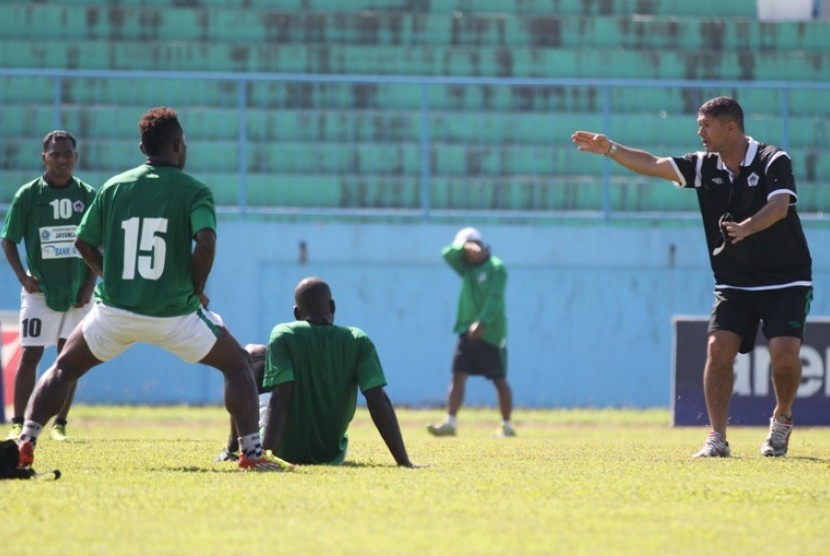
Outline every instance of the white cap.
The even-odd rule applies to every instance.
[[[469,241],[475,241],[481,243],[483,242],[482,236],[479,230],[475,228],[471,227],[467,227],[458,231],[454,239],[453,244],[461,245]]]

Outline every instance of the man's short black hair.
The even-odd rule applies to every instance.
[[[178,131],[182,129],[178,119],[178,115],[176,111],[167,107],[157,107],[151,109],[143,115],[138,123],[141,141],[146,155],[156,155],[161,153],[171,142],[173,138],[173,132]]]
[[[74,151],[77,147],[77,142],[73,134],[67,131],[63,130],[54,130],[47,134],[43,139],[42,146],[43,144],[43,152],[47,151],[50,143],[59,140],[70,140]]]
[[[327,310],[332,299],[330,287],[326,282],[319,278],[315,277],[309,277],[304,279],[296,286],[294,294],[295,300],[295,306],[304,314],[309,314],[318,312],[322,310]]]
[[[734,98],[725,96],[721,96],[710,99],[699,108],[699,113],[708,116],[719,119],[725,119],[735,121],[738,125],[740,130],[744,132],[744,116],[743,111],[740,105]]]

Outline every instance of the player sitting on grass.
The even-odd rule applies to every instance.
[[[246,347],[252,356],[254,371],[262,385],[261,391],[271,393],[263,416],[265,423],[263,447],[270,450],[274,456],[300,464],[341,464],[345,459],[349,440],[347,430],[356,410],[358,388],[365,397],[372,420],[398,465],[414,468],[408,457],[394,408],[384,389],[386,381],[374,344],[360,328],[333,325],[335,306],[328,284],[319,278],[310,277],[302,280],[295,289],[294,321],[276,325],[271,334],[269,345],[250,345]],[[220,461],[234,460],[237,448],[236,435],[232,424],[227,447],[216,459]]]

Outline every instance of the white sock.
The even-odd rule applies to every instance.
[[[456,417],[457,416],[448,414],[446,421],[446,423],[454,427],[456,426]]]
[[[37,441],[38,435],[43,431],[43,426],[36,422],[27,419],[24,423],[20,438],[21,441],[27,440],[31,441],[34,446]]]
[[[245,454],[246,457],[250,459],[255,458],[260,458],[262,455],[262,449],[260,436],[258,432],[257,432],[241,436],[238,439],[240,449],[240,453]]]
[[[511,427],[512,429],[512,425],[510,419],[506,419],[508,420],[502,420],[502,426]]]

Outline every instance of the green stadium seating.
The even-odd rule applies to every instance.
[[[340,209],[364,208],[420,210],[426,163],[431,210],[627,212],[695,211],[696,197],[658,180],[639,177],[599,157],[577,152],[569,137],[577,128],[606,132],[616,140],[663,155],[679,155],[699,148],[695,116],[702,101],[722,93],[737,97],[745,108],[748,134],[786,147],[792,156],[802,211],[830,209],[824,185],[830,165],[821,155],[829,147],[827,89],[803,87],[794,90],[703,87],[632,86],[495,84],[332,83],[272,80],[272,73],[477,77],[718,80],[826,82],[830,61],[829,22],[758,22],[754,0],[679,2],[672,0],[433,0],[67,0],[0,2],[0,17],[6,30],[0,45],[0,68],[168,71],[166,79],[0,76],[1,202],[7,202],[18,186],[40,172],[40,139],[53,127],[67,128],[80,138],[78,175],[97,186],[114,174],[141,163],[136,123],[148,106],[167,105],[178,109],[189,140],[188,170],[212,187],[218,204],[228,206]],[[187,78],[191,71],[229,72],[239,79]],[[612,187],[606,192],[600,176],[609,171]],[[425,157],[422,144],[428,131],[429,147]],[[421,111],[425,101],[430,111],[425,121]],[[51,33],[34,35],[32,29],[46,29]],[[248,140],[241,152],[240,134]],[[258,81],[245,81],[256,71]]]
[[[726,2],[719,0],[699,0],[693,3],[679,3],[675,0],[620,0],[599,2],[580,0],[368,0],[345,2],[341,0],[281,0],[278,5],[281,11],[304,12],[360,12],[364,11],[413,12],[448,14],[463,12],[538,14],[556,13],[580,15],[609,15],[613,14],[632,15],[642,14],[692,16],[702,13],[716,13],[723,17],[756,17],[756,5],[754,0],[733,0]],[[152,8],[223,8],[240,10],[273,11],[275,3],[270,0],[41,0],[40,3],[58,4],[76,7],[110,6]]]
[[[0,19],[6,22],[7,38],[25,38],[33,25],[49,27],[51,39],[107,41],[161,41],[248,44],[266,42],[283,44],[428,45],[572,48],[680,48],[690,50],[774,49],[825,50],[824,26],[818,23],[783,22],[774,24],[758,21],[754,18],[686,17],[651,15],[577,15],[552,12],[539,14],[468,12],[455,13],[390,11],[349,11],[347,6],[331,12],[289,11],[279,6],[267,11],[203,7],[193,8],[101,6],[81,10],[73,6],[53,4],[1,4]]]

